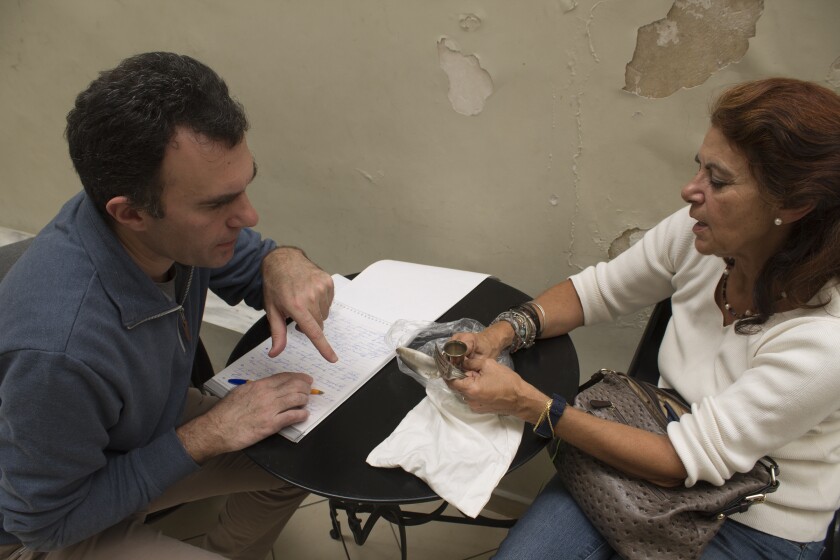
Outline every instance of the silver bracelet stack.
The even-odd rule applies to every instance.
[[[510,352],[513,353],[523,348],[530,348],[541,334],[545,323],[545,312],[541,306],[535,302],[531,301],[512,308],[499,314],[491,323],[491,325],[503,321],[510,324],[514,332],[514,337],[510,347]]]

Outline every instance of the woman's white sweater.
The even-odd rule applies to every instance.
[[[755,335],[737,335],[733,325],[723,326],[723,316],[714,298],[725,264],[720,257],[700,255],[694,247],[693,223],[686,207],[662,221],[634,246],[610,262],[588,268],[571,278],[582,302],[586,325],[609,321],[671,296],[673,313],[659,353],[660,385],[676,389],[692,406],[692,413],[669,425],[668,434],[687,471],[686,487],[701,479],[719,485],[736,473],[748,471],[764,454],[773,457],[780,464],[780,490],[768,496],[766,503],[731,518],[766,533],[801,542],[822,540],[835,510],[840,506],[840,289],[837,280],[826,285],[813,302],[831,300],[824,308],[776,313]]]

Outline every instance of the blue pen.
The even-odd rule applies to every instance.
[[[232,379],[228,379],[228,383],[232,384],[233,385],[242,385],[248,382],[244,379],[234,378],[230,378]]]

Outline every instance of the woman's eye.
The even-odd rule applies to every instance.
[[[712,187],[716,189],[720,189],[727,185],[727,184],[729,184],[724,181],[717,180],[713,177],[709,176],[709,181]]]

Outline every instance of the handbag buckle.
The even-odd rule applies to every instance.
[[[759,494],[751,495],[743,497],[740,501],[718,513],[716,517],[719,521],[734,513],[741,513],[747,511],[753,504],[764,503],[767,495],[764,492]]]

